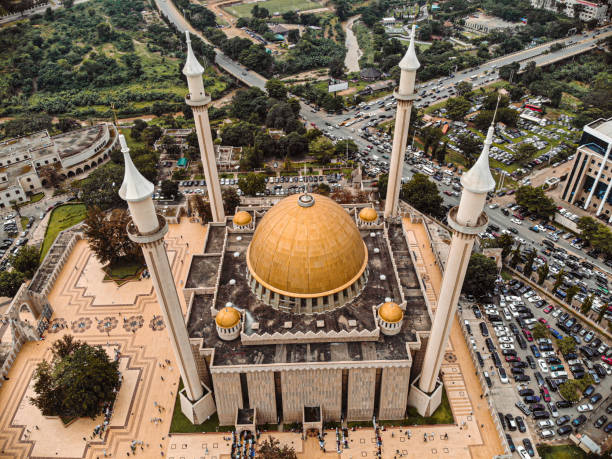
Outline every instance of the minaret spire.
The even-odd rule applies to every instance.
[[[191,43],[190,35],[188,30],[185,31],[186,36],[187,52],[187,58],[185,64],[183,68],[183,74],[187,76],[193,76],[202,75],[204,72],[204,68],[199,62],[195,56],[192,48]]]

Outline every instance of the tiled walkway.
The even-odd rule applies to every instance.
[[[161,457],[167,451],[169,426],[178,380],[178,370],[170,365],[164,365],[165,360],[174,358],[150,279],[129,282],[119,287],[112,282],[103,280],[99,263],[91,253],[85,241],[80,241],[75,247],[49,296],[49,300],[54,310],[53,320],[66,326],[45,334],[45,340],[24,344],[0,392],[0,458],[42,457],[87,458],[104,457],[105,452],[110,457],[127,457],[126,453],[131,451],[131,441],[137,441],[136,449],[142,457]],[[107,431],[100,437],[92,437],[93,429],[104,420],[79,419],[66,427],[58,418],[44,418],[28,399],[34,368],[41,359],[50,357],[50,345],[65,333],[72,333],[77,339],[106,347],[112,356],[117,348],[121,353],[120,365],[123,382]],[[183,284],[191,253],[202,251],[205,228],[198,224],[192,224],[185,221],[180,225],[171,225],[166,239],[169,254],[178,288]],[[151,418],[162,418],[161,422],[154,424]]]

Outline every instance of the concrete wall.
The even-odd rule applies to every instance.
[[[340,420],[341,412],[342,370],[318,370],[284,371],[281,376],[281,382],[283,401],[283,414],[284,422],[302,422],[302,411],[304,406],[321,406],[323,421],[332,420],[336,421]]]
[[[234,425],[237,408],[243,408],[242,403],[242,396],[240,378],[239,373],[219,373],[213,375],[213,387],[219,420],[220,425]]]
[[[250,408],[255,408],[257,411],[257,421],[260,423],[277,423],[277,415],[274,378],[274,373],[270,371],[268,372],[263,372],[247,373],[247,379],[249,399]]]
[[[374,413],[376,370],[375,368],[356,368],[349,370],[347,406],[347,419],[352,421],[363,420],[370,420]]]
[[[406,410],[410,376],[410,368],[406,367],[394,368],[383,368],[380,391],[379,414],[379,419],[389,420],[396,419],[400,419],[404,418]]]

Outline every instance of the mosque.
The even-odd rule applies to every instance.
[[[153,186],[135,168],[123,135],[120,140],[125,162],[125,178],[119,193],[128,203],[132,219],[127,235],[142,246],[184,384],[180,396],[181,410],[193,423],[202,423],[216,412],[221,425],[235,425],[238,431],[255,429],[256,424],[302,423],[304,429],[321,429],[326,421],[397,420],[404,418],[410,405],[427,417],[440,405],[443,391],[439,373],[475,236],[486,227],[488,219],[483,210],[487,193],[495,186],[488,164],[488,152],[492,142],[493,126],[489,129],[482,154],[471,169],[462,176],[463,191],[460,205],[450,210],[448,218],[453,234],[439,298],[433,302],[424,295],[424,281],[415,271],[417,252],[411,248],[399,214],[398,201],[411,107],[416,97],[414,85],[419,64],[414,48],[414,27],[410,45],[400,64],[400,84],[394,95],[398,102],[393,148],[384,214],[367,203],[341,206],[325,196],[305,193],[284,198],[273,206],[259,205],[238,208],[234,216],[224,215],[207,110],[211,98],[205,93],[202,78],[203,69],[194,56],[187,32],[188,55],[184,70],[190,89],[185,101],[192,106],[213,217],[206,230],[203,253],[193,254],[182,292],[177,291],[163,241],[168,228],[164,218],[156,213],[152,200]],[[182,293],[189,307],[186,318],[182,313],[178,295]]]

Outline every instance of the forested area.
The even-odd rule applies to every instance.
[[[47,4],[49,0],[0,0],[0,16],[7,14],[12,14],[20,12],[39,6]]]
[[[610,70],[612,62],[612,53],[600,51],[593,52],[579,56],[570,61],[552,65],[542,68],[531,65],[527,67],[525,71],[512,78],[514,83],[524,92],[528,89],[531,94],[544,96],[551,99],[551,105],[556,108],[561,105],[564,93],[576,99],[577,106],[571,108],[578,114],[573,120],[574,126],[580,128],[594,119],[607,116],[612,112],[612,100],[610,96],[612,92],[612,74]],[[516,74],[517,65],[508,65],[500,69],[500,77],[508,80],[511,76]]]
[[[182,109],[187,88],[181,70],[185,55],[184,37],[158,19],[156,14],[143,0],[92,0],[86,3],[45,13],[0,30],[0,65],[5,71],[0,76],[0,116],[30,113],[67,114],[82,119],[92,116],[112,117],[111,105],[119,116],[147,113],[159,114]],[[208,90],[215,99],[232,85],[231,78],[217,75],[211,68],[204,79]],[[212,48],[194,36],[194,47],[199,56],[214,56]]]

